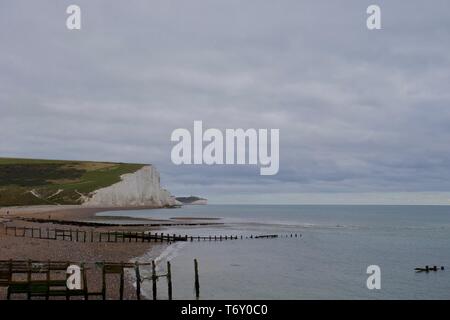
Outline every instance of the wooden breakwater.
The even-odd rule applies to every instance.
[[[43,228],[22,227],[10,226],[5,226],[5,234],[10,236],[21,237],[49,240],[57,240],[77,242],[101,242],[114,243],[137,242],[153,242],[200,241],[223,241],[243,239],[263,239],[283,237],[302,237],[298,234],[277,235],[275,234],[267,235],[220,235],[198,236],[181,235],[164,233],[140,231],[106,231],[102,232],[93,230],[71,229]]]
[[[54,219],[34,218],[18,217],[14,217],[9,220],[18,220],[35,223],[39,223],[52,224],[73,226],[84,227],[95,227],[93,228],[102,227],[129,227],[131,224],[124,224],[109,222],[102,222],[82,221],[70,220]],[[223,225],[223,223],[217,222],[176,222],[172,221],[164,222],[154,222],[150,221],[147,223],[134,223],[130,226],[139,227],[153,227],[176,226],[198,226],[219,225]]]
[[[17,295],[25,295],[28,300],[39,297],[47,300],[53,297],[62,297],[69,301],[72,297],[76,297],[86,300],[93,299],[100,299],[104,300],[109,299],[108,294],[108,288],[114,280],[118,281],[118,291],[115,295],[119,301],[124,299],[125,277],[125,270],[132,269],[135,279],[135,300],[141,300],[142,296],[142,283],[146,281],[152,281],[152,299],[157,300],[157,284],[159,279],[165,278],[167,287],[167,299],[172,300],[173,296],[172,273],[170,260],[166,262],[166,270],[157,274],[155,261],[147,262],[124,263],[122,262],[84,262],[80,263],[64,261],[43,261],[21,260],[2,260],[0,263],[0,287],[6,288],[6,299],[9,300],[13,298]],[[79,266],[80,270],[80,288],[72,289],[68,288],[67,281],[70,275],[67,271],[69,267],[74,265]],[[101,286],[100,290],[92,291],[89,286],[87,273],[94,269],[100,269],[101,279]],[[197,300],[200,295],[199,279],[198,272],[198,262],[195,258],[194,263],[194,286]],[[141,273],[141,268],[146,266],[151,268],[151,277],[143,277]],[[114,279],[109,276],[114,275],[119,277]]]

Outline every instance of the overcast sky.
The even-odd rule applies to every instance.
[[[211,202],[322,203],[450,203],[450,2],[446,0],[371,1],[265,0],[116,1],[98,0],[46,1],[1,0],[0,5],[0,155],[14,157],[98,160],[152,163],[160,170],[163,185],[176,195],[198,195],[208,197]],[[193,120],[202,120],[205,128],[280,128],[280,170],[277,176],[260,176],[258,166],[174,166],[170,160],[170,135],[175,128],[193,128]],[[80,5],[82,12],[82,31],[70,31],[65,28],[66,8],[70,4]],[[366,7],[375,2],[382,8],[382,31],[369,31],[366,27]]]

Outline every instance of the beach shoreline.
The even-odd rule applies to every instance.
[[[144,210],[153,209],[158,209],[161,207],[155,206],[123,207],[91,207],[79,205],[45,205],[41,206],[29,206],[7,207],[0,207],[0,217],[6,218],[9,216],[14,217],[18,216],[40,218],[46,218],[50,215],[53,219],[70,220],[77,220],[95,217],[97,213],[108,211]]]
[[[116,210],[139,209],[152,209],[156,207],[110,208],[89,208],[81,206],[32,206],[30,207],[4,207],[0,209],[0,260],[8,260],[63,261],[92,263],[105,261],[110,262],[134,262],[139,257],[145,256],[150,259],[155,259],[168,247],[169,243],[139,242],[125,243],[91,242],[77,242],[19,237],[6,234],[6,226],[27,227],[36,227],[36,223],[20,220],[19,217],[34,218],[49,218],[63,220],[82,220],[92,218],[99,212]],[[136,299],[134,284],[135,280],[126,273],[124,299]],[[98,269],[94,271],[88,283],[89,291],[98,291],[101,286],[101,273]],[[112,229],[105,226],[100,227],[79,227],[80,231],[107,231]],[[113,292],[118,292],[116,281],[111,281],[111,295],[113,299],[119,297]],[[55,223],[39,223],[38,228],[55,228]],[[4,298],[6,288],[0,288],[0,297]],[[137,228],[130,226],[133,230],[143,230],[144,227]],[[58,228],[67,229],[65,225],[57,225]],[[148,227],[144,230],[152,229]]]

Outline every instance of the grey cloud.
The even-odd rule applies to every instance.
[[[365,9],[372,2],[364,1],[284,1],[148,1],[140,0],[112,3],[108,1],[77,1],[83,12],[83,31],[71,32],[65,29],[65,9],[71,2],[42,0],[38,2],[5,0],[0,6],[0,126],[2,133],[0,152],[6,156],[145,162],[154,163],[161,170],[163,183],[177,194],[198,193],[219,201],[225,194],[243,199],[242,195],[263,194],[327,193],[340,192],[428,192],[447,191],[450,186],[449,126],[450,26],[448,1],[378,1],[382,8],[383,30],[372,33],[365,28]],[[217,167],[175,166],[170,163],[170,133],[178,127],[192,128],[193,120],[203,120],[205,127],[230,128],[281,128],[280,173],[273,177],[260,177],[256,167]]]

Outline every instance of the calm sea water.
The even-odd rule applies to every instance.
[[[214,299],[450,299],[450,206],[353,206],[291,205],[277,206],[243,205],[209,205],[204,206],[188,206],[178,209],[172,209],[108,212],[103,215],[120,215],[136,217],[168,218],[175,217],[218,217],[224,226],[165,228],[163,232],[193,235],[220,234],[224,235],[279,234],[301,233],[301,238],[254,239],[216,242],[173,243],[161,256],[159,267],[163,270],[167,259],[172,261],[174,299],[190,299],[194,297],[194,273],[193,258],[199,259],[201,298]],[[381,269],[381,290],[369,290],[366,286],[367,275],[366,270],[369,265],[378,265]],[[447,270],[427,273],[415,273],[413,268],[426,265],[445,266]],[[160,279],[158,286],[160,298],[165,298],[165,281]],[[145,285],[143,289],[150,293],[151,288]]]

